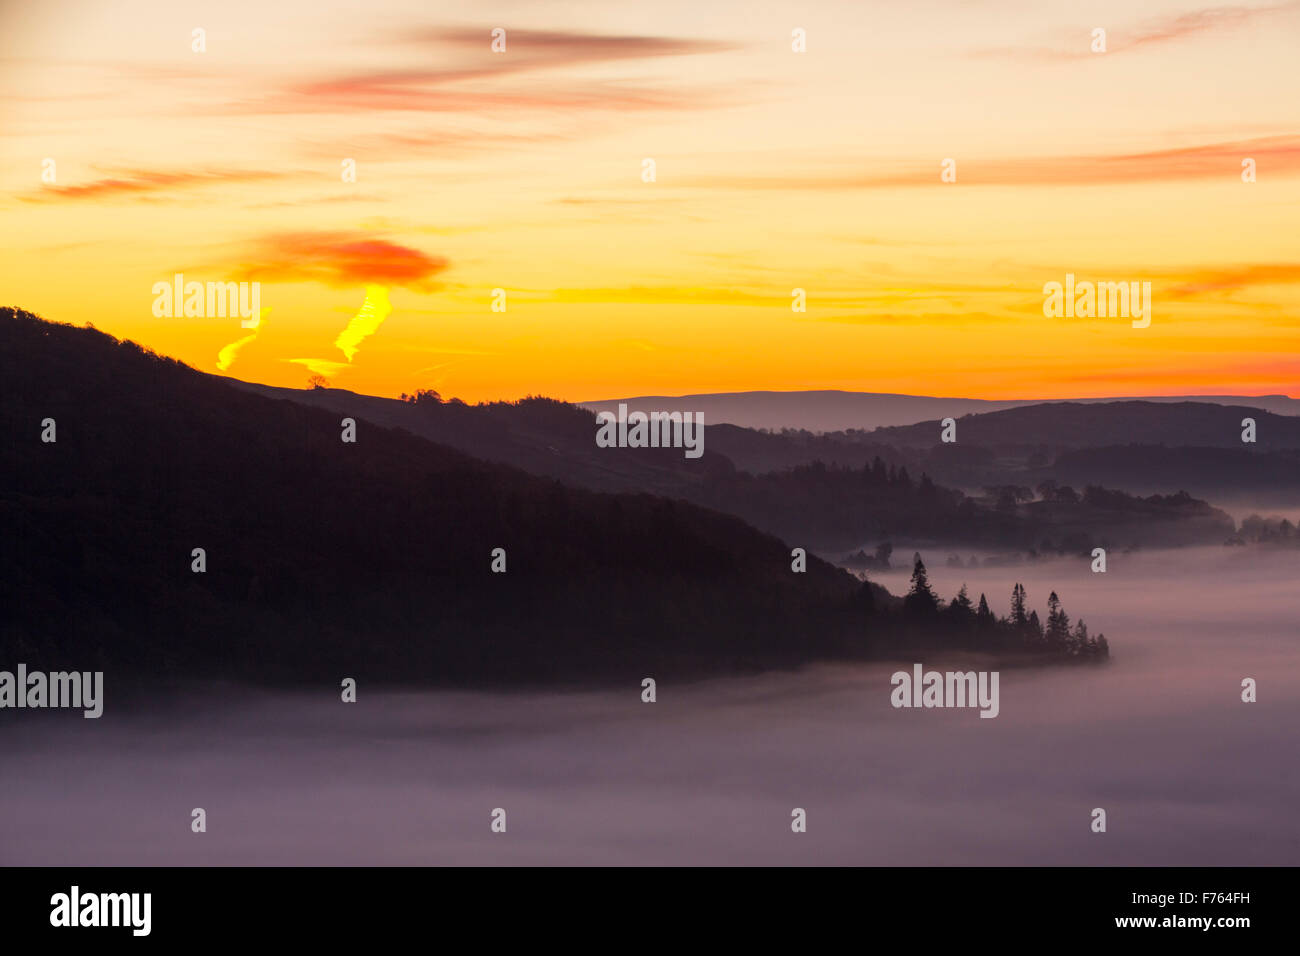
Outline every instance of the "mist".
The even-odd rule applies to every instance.
[[[1102,666],[1010,667],[984,657],[974,666],[1001,671],[1001,707],[997,719],[979,719],[978,710],[893,709],[889,674],[917,660],[819,666],[796,672],[659,687],[657,703],[641,703],[639,682],[601,693],[387,693],[361,684],[357,704],[341,704],[336,686],[289,694],[209,686],[138,708],[116,706],[108,683],[103,718],[89,722],[76,713],[0,712],[0,863],[11,865],[384,864],[485,864],[1239,865],[1300,863],[1296,732],[1300,719],[1297,618],[1300,551],[1214,548],[1111,555],[1107,574],[1091,574],[1087,559],[1041,562],[1017,568],[945,568],[939,551],[927,555],[932,583],[946,600],[965,582],[974,601],[984,591],[995,613],[1005,615],[1013,582],[1020,580],[1041,617],[1053,588],[1070,614],[1110,639],[1112,659]],[[906,588],[907,570],[873,576],[898,594]],[[1258,703],[1240,701],[1244,677],[1258,680]],[[206,809],[207,833],[190,832],[191,809]],[[1091,810],[1106,809],[1107,833],[1090,832]],[[807,811],[807,833],[790,832],[794,807]],[[507,833],[490,832],[491,811],[507,811]],[[925,666],[943,667],[944,658],[920,657]]]

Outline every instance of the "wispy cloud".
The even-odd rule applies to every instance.
[[[578,31],[552,30],[509,29],[507,33],[507,54],[517,62],[531,65],[554,65],[703,54],[735,50],[741,47],[735,42],[686,37],[671,37],[635,34],[600,34]],[[490,53],[491,28],[429,27],[388,31],[384,36],[395,44],[419,43],[455,48],[463,53],[498,56]]]
[[[366,293],[366,298],[359,312],[350,320],[348,325],[338,336],[334,344],[344,353],[349,363],[352,361],[362,341],[375,333],[392,310],[385,287],[377,285],[368,285]]]
[[[18,197],[29,204],[68,201],[96,201],[115,198],[149,198],[213,185],[234,183],[243,184],[281,179],[290,174],[283,172],[263,170],[211,169],[188,171],[145,170],[141,169],[73,185],[47,185]]]
[[[347,367],[349,363],[313,358],[292,358],[284,360],[290,363],[302,365],[314,373],[328,378],[342,369]]]
[[[1300,10],[1300,1],[1287,2],[1263,6],[1218,6],[1148,19],[1139,23],[1107,30],[1107,56],[1210,34],[1218,34],[1275,16]],[[1091,28],[1080,27],[1059,33],[1046,43],[982,48],[971,51],[968,55],[975,58],[1044,62],[1086,59],[1097,56],[1091,50]]]
[[[257,330],[225,346],[219,351],[216,366],[221,371],[226,371],[231,367],[244,347],[256,339],[261,327],[260,322]]]
[[[595,86],[531,83],[514,88],[490,90],[479,87],[445,90],[411,78],[357,77],[332,82],[327,85],[292,88],[270,98],[230,103],[220,111],[238,114],[296,114],[369,113],[381,111],[404,111],[477,114],[512,111],[628,111],[632,112],[712,109],[741,102],[738,96],[714,91],[656,88],[607,81]]]
[[[1254,286],[1292,285],[1300,283],[1300,263],[1272,263],[1268,264],[1254,264],[1226,267],[1209,267],[1185,271],[1177,275],[1178,282],[1168,288],[1166,294],[1173,298],[1183,299],[1208,294],[1231,292]]]
[[[733,43],[706,39],[628,35],[608,35],[558,31],[508,30],[506,53],[491,52],[491,29],[440,28],[432,27],[383,34],[394,45],[424,47],[422,59],[439,63],[439,67],[339,73],[287,84],[273,95],[230,101],[222,110],[235,113],[344,113],[386,111],[477,113],[514,110],[613,110],[626,111],[698,109],[733,101],[721,98],[719,92],[612,81],[607,78],[595,84],[539,78],[536,74],[553,71],[569,74],[583,66],[725,52],[739,48]]]
[[[958,183],[962,186],[1069,186],[1150,183],[1216,178],[1234,182],[1240,176],[1242,158],[1255,158],[1259,169],[1271,176],[1300,174],[1300,136],[1287,135],[1132,153],[1088,154],[958,159]],[[756,190],[827,191],[940,185],[938,161],[931,158],[906,164],[894,163],[876,173],[844,173],[832,168],[793,175],[765,176],[710,176],[685,179],[679,185],[696,188]],[[867,159],[854,164],[858,169],[871,164]]]

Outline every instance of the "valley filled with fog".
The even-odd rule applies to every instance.
[[[641,703],[639,680],[619,690],[565,693],[382,692],[362,684],[356,704],[341,704],[336,687],[287,693],[209,686],[127,705],[115,703],[110,675],[103,718],[10,711],[0,714],[0,864],[758,864],[1295,864],[1300,858],[1296,729],[1300,722],[1297,616],[1300,551],[1251,548],[1205,548],[1111,556],[1107,574],[1092,574],[1085,559],[1048,561],[1016,568],[946,568],[940,552],[925,555],[936,590],[947,600],[963,583],[1005,615],[1013,582],[1021,580],[1040,615],[1053,588],[1068,612],[1109,637],[1113,658],[1102,666],[1007,667],[983,658],[817,666],[800,671],[658,687],[657,703]],[[977,710],[893,709],[889,674],[916,664],[1001,670],[1000,715],[980,720]],[[873,576],[896,594],[905,591],[907,570]],[[1107,809],[1108,833],[1089,831],[1094,807]],[[1244,677],[1258,680],[1258,703],[1240,701]],[[807,810],[807,833],[790,832],[794,807]],[[190,812],[206,809],[207,833],[191,833]],[[506,809],[507,832],[490,832],[490,813]]]

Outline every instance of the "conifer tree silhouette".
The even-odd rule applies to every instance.
[[[1023,630],[1027,623],[1027,619],[1025,603],[1026,599],[1026,592],[1022,584],[1018,582],[1013,587],[1011,606],[1011,623],[1018,631]]]
[[[904,611],[915,616],[930,616],[937,612],[940,602],[929,583],[926,568],[918,551],[914,556],[914,566],[911,578],[911,587],[904,601]]]
[[[1031,611],[1027,622],[1025,626],[1025,640],[1033,645],[1041,644],[1044,638],[1044,630],[1036,611],[1036,610]]]
[[[1069,618],[1062,607],[1058,596],[1054,590],[1049,597],[1048,603],[1049,611],[1047,624],[1044,635],[1045,641],[1052,649],[1063,649],[1067,646],[1070,637]]]

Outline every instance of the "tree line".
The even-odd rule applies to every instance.
[[[914,558],[909,591],[902,600],[900,614],[905,628],[924,634],[943,634],[951,641],[976,649],[991,650],[1023,649],[1030,652],[1083,659],[1103,659],[1109,656],[1109,644],[1104,634],[1091,634],[1082,618],[1073,624],[1055,591],[1049,594],[1046,623],[1040,619],[1037,611],[1028,607],[1026,588],[1017,581],[1012,589],[1010,615],[998,618],[991,610],[985,594],[981,593],[977,602],[973,602],[964,583],[953,600],[946,602],[934,591],[921,555],[917,553]],[[870,610],[874,609],[874,598],[870,583],[865,581],[858,601]]]

